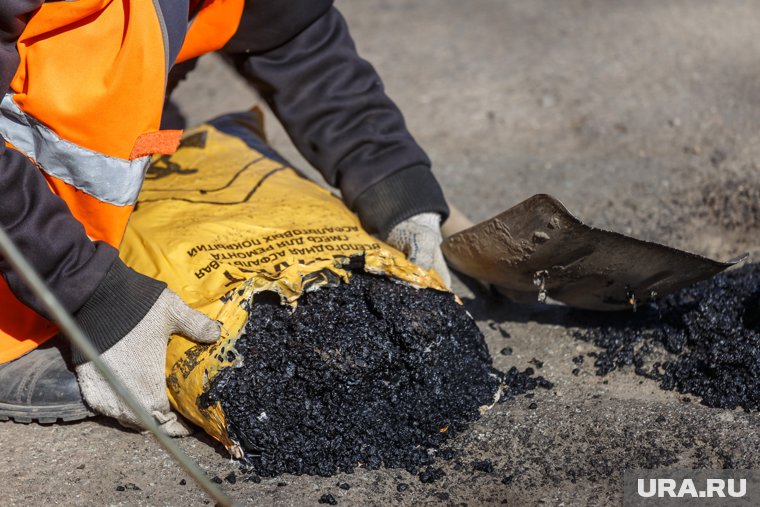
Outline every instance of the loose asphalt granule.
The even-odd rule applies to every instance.
[[[418,290],[382,277],[356,273],[348,284],[335,285],[304,293],[294,312],[268,297],[256,296],[247,325],[235,348],[243,358],[242,367],[225,369],[216,378],[205,398],[205,403],[220,401],[227,419],[229,433],[244,449],[249,470],[265,477],[283,473],[327,475],[352,471],[356,466],[404,468],[416,474],[426,466],[425,479],[435,480],[434,450],[480,416],[480,407],[492,404],[502,381],[507,385],[506,398],[545,383],[513,369],[504,375],[491,367],[491,360],[481,331],[452,294],[429,289]]]
[[[700,396],[703,404],[712,407],[733,409],[741,407],[748,411],[760,411],[760,264],[750,264],[722,274],[640,307],[637,312],[625,316],[613,315],[598,318],[605,320],[601,325],[591,326],[574,333],[577,338],[592,342],[604,351],[595,354],[594,364],[597,374],[604,375],[618,368],[632,365],[638,374],[657,380],[662,388]],[[581,365],[583,361],[574,358],[575,365]]]

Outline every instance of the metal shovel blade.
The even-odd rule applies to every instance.
[[[595,310],[618,310],[628,308],[655,296],[668,294],[697,281],[706,279],[743,260],[739,258],[728,262],[719,262],[691,253],[588,226],[571,214],[556,198],[539,193],[493,218],[451,236],[443,242],[442,249],[449,264],[462,273],[495,285],[504,294],[517,302],[534,302],[547,297],[574,307]]]

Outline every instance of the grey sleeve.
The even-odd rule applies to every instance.
[[[68,310],[73,313],[81,308],[100,282],[118,255],[117,250],[104,242],[92,242],[87,236],[83,227],[71,214],[65,202],[52,193],[40,171],[24,156],[14,150],[0,148],[0,224],[22,253]],[[0,271],[14,294],[23,302],[39,313],[45,315],[40,304],[17,274],[8,265],[5,259],[0,259]]]
[[[383,237],[400,221],[422,212],[437,212],[445,218],[449,212],[442,191],[430,168],[430,160],[407,130],[402,114],[385,92],[382,82],[373,67],[359,56],[342,15],[328,2],[315,2],[322,5],[309,16],[302,15],[298,24],[277,25],[276,19],[288,19],[288,9],[294,2],[280,2],[281,7],[271,11],[272,33],[278,37],[253,37],[255,30],[243,19],[240,30],[225,49],[241,74],[254,85],[273,110],[304,157],[322,173],[328,183],[339,188],[347,205],[356,212],[367,230]]]

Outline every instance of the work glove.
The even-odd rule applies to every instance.
[[[424,269],[433,268],[440,276],[447,288],[451,286],[451,277],[441,249],[442,238],[441,227],[441,216],[437,213],[421,213],[399,223],[389,232],[386,242],[406,254],[407,258]]]
[[[214,343],[220,336],[220,325],[203,314],[195,311],[185,304],[177,294],[168,289],[164,289],[149,311],[129,333],[103,353],[101,358],[120,380],[137,398],[144,408],[154,416],[162,431],[171,436],[186,436],[192,432],[171,409],[166,390],[166,379],[165,375],[167,342],[171,335],[177,333],[201,343]],[[116,419],[124,426],[136,429],[141,428],[141,424],[92,363],[88,362],[76,367],[80,387],[85,400],[92,409],[99,413]]]

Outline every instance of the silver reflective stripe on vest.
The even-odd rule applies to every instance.
[[[18,150],[31,159],[45,172],[104,202],[120,206],[131,205],[135,203],[143,181],[145,172],[150,161],[150,156],[129,160],[112,157],[82,147],[63,139],[51,130],[23,112],[12,98],[12,94],[6,94],[0,103],[0,134]]]

